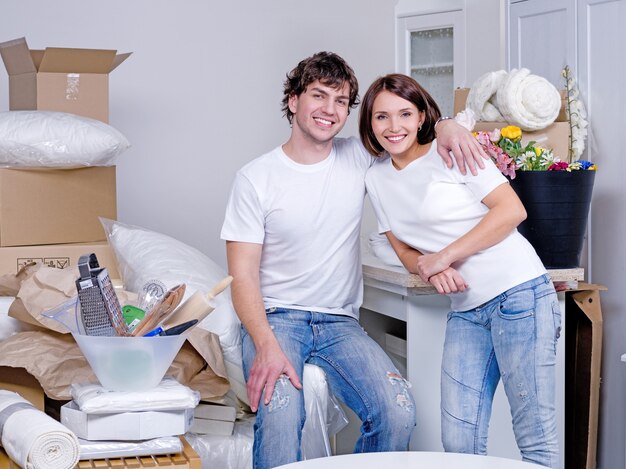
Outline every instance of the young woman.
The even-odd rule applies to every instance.
[[[490,161],[478,176],[463,175],[455,168],[447,169],[437,155],[433,129],[441,113],[432,98],[413,78],[393,73],[376,80],[364,96],[359,119],[360,136],[367,150],[378,158],[366,175],[366,186],[378,219],[379,231],[385,234],[405,267],[449,296],[452,310],[448,317],[441,372],[441,409],[443,445],[446,451],[486,454],[488,429],[493,397],[498,381],[502,379],[511,410],[516,440],[524,460],[556,469],[560,467],[554,401],[556,344],[560,329],[560,311],[554,287],[534,249],[515,228],[526,216],[525,209],[504,177]]]

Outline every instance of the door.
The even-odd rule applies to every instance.
[[[463,85],[465,81],[465,52],[463,10],[456,10],[447,12],[408,16],[398,18],[397,39],[397,70],[414,78],[431,94],[439,106],[442,114],[451,116],[453,111],[453,92],[455,88]]]

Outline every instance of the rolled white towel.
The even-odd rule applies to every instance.
[[[1,443],[9,457],[24,469],[73,469],[79,461],[79,444],[76,436],[68,429],[60,423],[34,407],[18,394],[10,391],[0,390],[0,425]]]
[[[497,102],[499,110],[506,121],[519,127],[523,130],[532,131],[544,129],[554,122],[558,115],[561,107],[561,97],[556,87],[546,79],[537,75],[532,75],[528,69],[514,69],[510,72],[497,91]]]
[[[503,121],[504,119],[497,107],[497,91],[506,78],[508,73],[504,70],[497,70],[499,71],[488,72],[477,79],[471,87],[468,94],[465,106],[473,111],[477,120],[486,121]]]

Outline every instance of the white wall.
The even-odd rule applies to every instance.
[[[589,158],[598,164],[591,210],[591,281],[608,286],[608,290],[601,295],[604,326],[600,396],[600,411],[598,457],[598,468],[603,469],[625,468],[626,414],[626,365],[620,361],[620,356],[626,352],[626,320],[623,292],[626,277],[623,262],[626,257],[626,248],[624,244],[626,193],[624,182],[626,163],[623,153],[623,114],[626,101],[623,79],[626,69],[626,32],[623,25],[626,14],[626,0],[579,0],[577,16],[578,42],[578,73],[581,90],[586,102],[593,136],[589,147]]]
[[[51,46],[117,49],[121,52],[134,51],[133,55],[110,75],[110,123],[124,133],[134,146],[118,159],[118,219],[171,235],[203,251],[221,265],[225,265],[224,244],[218,238],[233,174],[246,162],[283,142],[289,134],[288,122],[281,115],[282,83],[286,74],[301,59],[321,50],[331,50],[340,54],[351,64],[360,80],[362,94],[376,76],[394,71],[394,0],[320,0],[314,3],[283,0],[254,1],[168,0],[108,0],[99,2],[79,0],[3,0],[0,12],[0,42],[25,36],[31,48]],[[0,69],[0,111],[8,110],[7,74]],[[342,135],[356,135],[356,110]]]

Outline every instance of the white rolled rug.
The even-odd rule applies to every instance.
[[[499,71],[488,72],[477,79],[469,90],[465,106],[473,111],[477,120],[486,121],[503,121],[504,119],[501,113],[498,109],[497,96],[497,91],[506,78],[508,73],[504,70],[497,70]]]
[[[512,70],[498,88],[496,100],[500,112],[506,121],[519,127],[523,130],[532,131],[544,129],[554,122],[558,115],[561,107],[561,96],[555,86],[546,79],[537,75],[532,75],[528,69],[523,68]]]
[[[71,469],[75,467],[79,460],[80,449],[77,437],[63,425],[36,408],[18,394],[10,391],[0,390],[0,432],[2,446],[11,459],[24,469]]]

